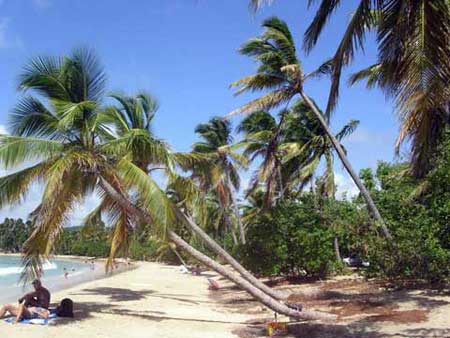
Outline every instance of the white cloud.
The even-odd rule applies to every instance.
[[[0,223],[6,218],[21,218],[26,220],[31,212],[38,206],[42,196],[43,191],[41,186],[37,185],[38,184],[33,184],[30,188],[26,199],[22,203],[0,209]],[[0,170],[0,174],[2,177],[5,173]]]
[[[391,133],[384,131],[380,131],[372,130],[365,128],[358,128],[355,132],[348,136],[344,141],[344,143],[357,144],[371,143],[372,144],[383,144],[387,142],[392,140],[395,136]]]
[[[0,124],[0,135],[3,135],[8,134],[6,127],[6,126]]]
[[[33,0],[33,4],[37,7],[43,9],[47,8],[51,6],[51,1],[49,0]]]
[[[84,201],[73,208],[74,210],[70,216],[69,215],[70,219],[68,226],[75,226],[82,225],[82,222],[89,212],[93,211],[99,204],[100,202],[100,198],[95,194],[91,194],[93,195],[88,196]]]
[[[10,24],[10,19],[5,17],[1,18],[0,19],[0,49],[13,48],[18,48],[23,49],[24,45],[23,42],[19,36],[16,36],[10,33],[10,28],[9,30]]]
[[[0,224],[6,218],[21,218],[26,220],[31,212],[38,206],[41,200],[43,192],[43,187],[40,183],[31,185],[26,198],[22,203],[0,209]],[[87,214],[99,205],[100,200],[97,195],[93,194],[85,198],[85,201],[74,206],[73,211],[69,216],[69,220],[65,226],[71,226],[80,225]],[[5,171],[0,170],[0,177],[9,173]]]
[[[359,191],[357,187],[351,178],[347,173],[335,173],[335,182],[337,190],[336,195],[337,199],[351,198],[355,196],[359,193]]]
[[[7,18],[0,18],[0,48],[5,48],[9,47],[10,44],[8,39],[7,36],[7,31],[9,23],[9,19]]]

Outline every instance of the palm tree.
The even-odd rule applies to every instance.
[[[149,166],[152,165],[152,170],[166,168],[170,163],[169,145],[154,136],[152,129],[152,120],[159,107],[157,100],[150,94],[145,92],[141,92],[132,97],[120,93],[109,95],[117,102],[118,106],[112,105],[103,110],[99,115],[101,125],[104,131],[102,136],[109,142],[114,141],[113,145],[116,147],[121,146],[127,148],[132,155],[132,161],[140,168],[145,171],[150,170]]]
[[[40,205],[32,214],[36,227],[24,246],[24,264],[35,275],[42,275],[41,263],[51,252],[72,208],[88,194],[95,191],[102,196],[102,204],[98,207],[108,213],[114,226],[112,255],[122,247],[126,247],[129,235],[137,224],[151,225],[163,238],[167,238],[225,277],[233,281],[274,310],[298,318],[324,317],[313,313],[294,311],[240,277],[235,275],[213,260],[189,246],[168,227],[181,220],[180,212],[171,202],[150,176],[132,161],[133,153],[117,140],[109,141],[103,138],[106,126],[101,124],[101,101],[104,84],[104,74],[93,54],[85,51],[77,51],[61,59],[51,58],[38,58],[32,61],[22,76],[20,86],[25,89],[39,93],[42,100],[28,95],[19,103],[11,117],[11,136],[1,136],[0,141],[0,163],[10,169],[31,160],[36,163],[0,179],[0,205],[20,202],[33,182],[39,181],[44,184],[44,192]]]
[[[244,133],[244,139],[236,145],[245,147],[243,154],[252,161],[262,157],[262,162],[252,178],[247,193],[247,197],[253,193],[263,182],[265,190],[265,194],[264,203],[266,207],[270,206],[276,201],[276,197],[282,200],[283,195],[282,154],[280,150],[280,145],[283,141],[283,124],[285,112],[280,113],[281,117],[279,122],[267,112],[263,111],[256,111],[245,118],[238,127],[238,132]]]
[[[307,104],[303,101],[297,101],[289,111],[284,111],[283,123],[277,124],[274,118],[266,112],[259,111],[251,114],[242,121],[238,130],[245,133],[245,138],[241,143],[245,145],[245,153],[252,161],[257,156],[262,156],[263,160],[255,177],[255,181],[248,193],[248,197],[250,204],[244,207],[244,224],[249,224],[255,216],[268,207],[267,201],[270,192],[274,190],[281,190],[280,199],[288,195],[296,195],[308,182],[317,183],[317,189],[321,199],[334,199],[336,187],[334,176],[334,149],[325,131]],[[340,141],[346,136],[352,133],[360,121],[352,120],[334,136]],[[321,160],[325,160],[325,169],[322,175],[314,182],[314,174],[318,169]],[[338,239],[336,235],[333,242],[337,260],[341,262]],[[279,173],[280,179],[274,179],[270,176],[264,176],[260,173]],[[258,179],[265,181],[265,193],[259,190]],[[276,143],[273,142],[277,129],[280,129]],[[269,163],[276,163],[276,170],[275,166],[269,167]],[[270,188],[274,184],[277,188]]]
[[[237,221],[241,243],[245,245],[245,236],[237,204],[236,193],[239,189],[240,185],[240,181],[238,169],[245,166],[245,158],[233,151],[232,144],[231,125],[230,121],[219,118],[212,118],[208,123],[200,124],[196,127],[195,131],[203,140],[193,144],[193,152],[207,155],[211,157],[213,168],[213,175],[209,170],[206,172],[194,172],[194,176],[197,176],[204,188],[215,192],[218,198],[222,213],[236,244],[237,241],[228,211],[231,206],[234,210],[235,216]]]
[[[153,136],[150,131],[150,126],[147,122],[140,125],[132,124],[133,120],[151,121],[149,110],[144,107],[157,107],[157,104],[150,104],[151,96],[139,94],[136,98],[114,96],[121,104],[121,109],[109,107],[99,113],[99,119],[102,123],[100,127],[102,135],[108,142],[102,148],[110,155],[119,151],[126,154],[132,158],[141,159],[144,152],[148,152],[149,161],[157,167],[148,167],[148,160],[140,169],[148,174],[154,169],[162,169],[169,178],[169,184],[175,192],[183,195],[183,201],[196,204],[202,208],[203,198],[196,190],[195,186],[187,179],[175,174],[173,168],[177,165],[184,170],[192,170],[196,172],[206,172],[210,171],[217,172],[220,177],[221,170],[217,168],[214,153],[201,154],[201,153],[190,154],[176,153],[172,154],[168,153],[167,145]],[[281,298],[280,294],[268,287],[257,279],[218,244],[199,226],[194,222],[192,217],[187,214],[187,209],[182,212],[177,210],[176,216],[197,235],[210,249],[221,257],[246,279],[272,297]],[[112,258],[118,249],[127,244],[126,237],[128,233],[119,229],[117,235],[113,237]],[[128,112],[138,111],[147,115],[143,118],[127,117]],[[147,103],[141,104],[145,109],[139,109],[139,103],[137,99],[142,100],[146,98]],[[237,160],[240,155],[230,152],[231,156]],[[101,213],[101,206],[92,213]],[[145,206],[145,202],[137,201],[139,206]],[[227,151],[226,147],[221,147],[219,151]],[[131,107],[125,108],[124,102]],[[153,191],[154,187],[148,189]],[[121,127],[128,124],[128,127]],[[214,165],[211,168],[211,161]],[[236,174],[231,177],[238,177]]]
[[[297,153],[306,153],[306,165],[294,177],[298,177],[303,185],[309,181],[313,181],[313,174],[317,171],[319,163],[323,158],[325,161],[325,167],[324,171],[318,178],[316,184],[318,196],[320,200],[335,199],[336,189],[334,170],[334,149],[330,140],[320,122],[316,119],[314,114],[304,102],[300,101],[295,104],[293,108],[293,116],[286,125],[288,129],[290,125],[295,126],[301,126],[301,134],[305,136],[303,143],[293,143],[285,145],[290,151],[286,157],[287,161],[291,157],[297,156]],[[357,120],[351,120],[335,135],[336,139],[340,142],[347,136],[354,132],[359,123]],[[339,263],[342,261],[340,253],[338,236],[335,235],[333,241],[336,259]]]
[[[431,167],[430,158],[435,154],[445,129],[449,124],[448,113],[448,104],[450,97],[450,89],[447,83],[450,75],[450,3],[446,0],[393,1],[389,0],[360,0],[354,11],[351,19],[339,43],[332,61],[332,84],[326,113],[330,114],[336,105],[338,98],[342,69],[353,61],[357,51],[364,48],[366,38],[370,31],[375,31],[378,50],[377,55],[377,62],[359,75],[367,75],[367,71],[372,74],[369,85],[377,84],[390,97],[394,97],[401,124],[400,132],[397,139],[396,148],[398,153],[400,145],[410,139],[411,155],[411,170],[416,177],[423,177]],[[316,45],[325,26],[342,1],[322,0],[311,24],[305,33],[304,46],[308,52]],[[266,1],[252,0],[253,10],[258,8]]]
[[[322,159],[325,159],[326,169],[319,181],[319,187],[325,197],[334,197],[335,189],[333,166],[333,147],[323,128],[307,104],[300,100],[295,103],[291,108],[280,113],[281,117],[279,123],[268,112],[260,111],[251,114],[244,119],[237,130],[244,133],[244,140],[239,143],[245,146],[244,155],[248,156],[252,161],[259,157],[263,159],[259,169],[254,177],[249,193],[258,187],[260,182],[265,182],[266,202],[272,200],[271,193],[278,192],[279,197],[283,198],[301,189],[312,180],[313,175]],[[346,136],[354,131],[359,122],[355,120],[351,120],[334,136],[340,141]]]
[[[404,141],[411,139],[411,158],[412,172],[418,177],[423,177],[431,167],[430,155],[435,155],[443,131],[449,123],[447,111],[450,94],[448,83],[450,72],[450,6],[447,0],[419,1],[365,1],[360,2],[346,30],[333,59],[333,79],[328,107],[328,111],[334,108],[338,98],[341,69],[353,60],[356,50],[363,48],[366,36],[371,29],[375,30],[378,44],[377,64],[368,68],[376,72],[376,82],[389,96],[394,97],[401,124],[396,146],[397,152]],[[335,5],[323,0],[312,23],[305,36],[306,48],[309,50],[314,47],[327,21],[334,9]]]
[[[245,77],[235,82],[230,86],[239,88],[236,94],[251,91],[271,90],[270,92],[232,112],[230,115],[241,113],[249,113],[260,110],[273,108],[287,103],[298,94],[314,113],[322,126],[346,169],[359,189],[367,204],[369,211],[380,227],[383,234],[388,241],[392,241],[392,237],[369,193],[347,159],[345,152],[331,130],[328,124],[328,117],[321,114],[317,106],[305,92],[303,86],[306,80],[329,69],[329,63],[325,64],[317,70],[309,74],[304,74],[301,64],[296,55],[296,50],[292,35],[286,23],[275,17],[264,20],[263,25],[265,32],[259,37],[251,39],[241,47],[240,52],[255,59],[259,64],[256,74]]]
[[[284,157],[285,162],[302,154],[303,162],[303,168],[299,168],[297,172],[293,173],[292,177],[298,180],[291,180],[295,183],[300,182],[302,187],[312,179],[314,174],[317,170],[322,159],[325,159],[325,170],[318,180],[318,190],[322,197],[335,199],[336,186],[334,178],[334,148],[325,130],[308,105],[303,101],[297,101],[292,108],[292,113],[288,117],[285,128],[288,132],[287,139],[284,147],[287,151]],[[360,122],[356,120],[350,120],[334,137],[340,142],[347,136],[354,132]],[[295,135],[290,137],[290,133]],[[339,145],[343,148],[343,144]],[[319,112],[323,115],[323,112]]]

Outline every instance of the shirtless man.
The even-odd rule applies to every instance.
[[[16,323],[23,319],[44,318],[48,318],[50,313],[48,309],[50,302],[50,294],[48,290],[42,286],[41,281],[36,279],[32,283],[35,291],[27,294],[18,300],[19,302],[19,306],[17,306],[10,304],[3,306],[0,310],[0,319],[8,313],[16,317]]]

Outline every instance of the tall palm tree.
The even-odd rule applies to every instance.
[[[210,171],[204,172],[194,172],[194,175],[198,177],[205,188],[216,193],[222,210],[222,213],[236,244],[237,241],[228,211],[232,207],[234,211],[240,235],[241,244],[245,244],[245,235],[240,216],[236,196],[236,191],[238,191],[240,186],[240,181],[238,169],[245,166],[245,158],[233,150],[232,143],[233,142],[230,121],[215,117],[206,123],[200,124],[196,127],[195,131],[203,140],[193,144],[193,152],[203,154],[210,155],[214,166],[212,175]]]
[[[287,138],[286,142],[284,146],[286,153],[283,160],[287,162],[293,158],[303,155],[303,167],[296,169],[299,171],[292,173],[292,178],[295,178],[303,186],[313,178],[313,175],[317,170],[322,159],[325,161],[325,168],[323,174],[319,175],[318,184],[319,193],[326,198],[335,198],[336,186],[334,177],[334,157],[335,151],[330,139],[322,125],[308,105],[303,101],[299,101],[294,104],[286,122]],[[360,122],[356,120],[350,120],[343,128],[333,136],[340,142],[347,136],[354,132]],[[290,130],[293,135],[293,136],[288,135]],[[297,181],[293,179],[294,185]],[[339,145],[343,148],[343,144]],[[323,115],[325,113],[319,112]]]
[[[308,159],[306,152],[298,152],[293,156],[286,160],[288,154],[295,143],[297,147],[305,141],[305,134],[293,123],[289,123],[293,117],[293,113],[292,109],[284,109],[279,114],[278,120],[265,111],[258,111],[247,116],[238,127],[238,131],[244,133],[244,139],[238,145],[244,146],[244,155],[254,160],[260,157],[262,161],[258,169],[253,176],[247,195],[251,194],[260,184],[264,184],[265,192],[265,205],[267,207],[279,200],[284,199],[293,193],[296,193],[298,180],[295,176],[303,167]]]
[[[445,128],[449,125],[448,112],[448,104],[450,100],[450,89],[448,85],[450,74],[450,3],[446,0],[408,0],[404,1],[382,0],[377,1],[367,0],[360,0],[356,6],[332,60],[332,83],[326,114],[330,114],[336,105],[338,98],[342,69],[353,61],[357,51],[363,49],[368,35],[371,31],[375,31],[377,46],[377,63],[368,68],[373,75],[372,80],[383,89],[388,96],[394,98],[401,125],[396,145],[396,149],[407,140],[410,140],[411,154],[411,168],[416,177],[423,177],[431,167],[430,156],[435,154]],[[314,18],[305,34],[304,47],[309,52],[317,43],[328,21],[342,1],[321,0]],[[258,0],[251,0],[254,10],[259,7],[266,1]],[[316,2],[311,0],[309,4]]]
[[[237,145],[244,146],[244,150],[243,154],[252,161],[261,157],[262,161],[252,178],[247,193],[247,197],[253,193],[263,182],[265,190],[264,199],[266,207],[270,206],[275,200],[283,198],[283,193],[282,156],[280,149],[283,139],[283,134],[284,128],[283,123],[286,112],[282,112],[279,122],[267,112],[263,111],[258,111],[249,115],[242,121],[238,127],[238,131],[244,133],[244,139]]]
[[[244,154],[252,160],[258,157],[262,157],[262,162],[255,176],[248,193],[251,193],[258,187],[260,182],[265,182],[266,200],[271,200],[270,193],[276,190],[281,198],[302,189],[305,185],[311,181],[321,161],[325,159],[325,171],[319,180],[319,189],[325,197],[334,198],[335,192],[334,172],[333,167],[334,149],[325,131],[307,104],[300,100],[289,109],[282,112],[279,124],[268,112],[259,111],[251,114],[244,119],[237,130],[244,133],[244,140],[239,143],[245,146]],[[359,122],[351,119],[335,136],[339,141],[354,131]]]
[[[110,95],[117,103],[118,105],[109,106],[99,114],[101,125],[104,131],[102,135],[108,142],[114,141],[113,145],[116,147],[121,146],[127,148],[132,155],[132,161],[140,168],[145,171],[149,170],[150,164],[154,167],[161,168],[168,166],[171,170],[170,162],[169,146],[153,134],[152,127],[152,121],[159,106],[157,100],[150,94],[145,92],[141,92],[132,97],[118,93]]]
[[[167,145],[153,136],[147,122],[147,128],[142,128],[143,124],[139,125],[131,125],[132,117],[123,117],[117,112],[117,108],[108,108],[99,113],[99,118],[102,122],[101,127],[102,134],[109,143],[103,147],[107,151],[117,152],[121,151],[142,162],[142,154],[146,151],[153,165],[149,167],[147,161],[140,169],[149,174],[154,169],[162,169],[169,178],[169,186],[177,193],[183,195],[183,201],[188,202],[201,210],[204,206],[203,197],[196,190],[195,186],[187,179],[175,174],[173,169],[177,164],[183,170],[189,170],[197,173],[202,172],[206,173],[203,177],[207,177],[208,171],[214,171],[220,177],[221,170],[215,164],[217,156],[213,153],[204,154],[200,153],[190,154],[176,153],[172,154],[168,153]],[[177,211],[177,216],[181,218],[181,222],[190,228],[210,249],[221,257],[246,279],[272,297],[281,298],[280,294],[268,287],[257,279],[206,233],[201,227],[196,224],[184,207],[182,212]],[[134,120],[140,120],[151,121],[147,107],[157,107],[157,104],[150,104],[150,96],[141,94],[135,97],[141,100],[146,97],[147,103],[143,105],[143,109],[139,109],[137,99],[121,96],[120,101],[122,114],[127,114],[127,111],[139,111],[148,117],[134,118]],[[127,232],[122,231],[113,237],[113,249],[121,247],[121,243],[127,244],[125,240]],[[132,108],[124,108],[124,102],[131,103]],[[100,213],[102,208],[97,208],[94,212]],[[233,158],[239,158],[237,154],[232,153]],[[126,125],[128,120],[128,129],[120,125]],[[137,201],[138,205],[142,205],[143,201]],[[112,257],[116,251],[112,249]],[[203,221],[209,220],[203,217]],[[207,179],[202,181],[209,182]]]
[[[307,79],[329,70],[329,63],[325,64],[317,70],[309,74],[304,73],[299,60],[296,55],[296,50],[292,35],[286,23],[275,17],[263,21],[264,32],[261,36],[251,39],[241,47],[240,52],[244,55],[254,58],[259,64],[256,74],[245,77],[233,83],[231,87],[238,87],[237,95],[246,92],[269,90],[270,92],[230,113],[230,115],[241,113],[249,113],[260,110],[273,108],[283,104],[288,104],[294,96],[299,95],[314,113],[322,126],[346,169],[359,189],[367,204],[369,211],[380,227],[382,233],[388,241],[392,241],[392,237],[383,220],[372,198],[350,163],[343,149],[328,125],[328,118],[323,116],[316,105],[304,91],[304,84]]]
[[[0,205],[18,203],[25,197],[31,183],[38,181],[44,183],[44,192],[40,205],[32,214],[35,220],[35,229],[24,247],[24,264],[36,275],[40,275],[42,258],[50,254],[72,208],[92,191],[97,191],[102,197],[101,209],[108,213],[114,225],[113,251],[127,245],[128,235],[137,224],[146,224],[158,229],[162,236],[177,244],[200,261],[235,283],[274,310],[298,318],[315,318],[323,316],[312,313],[294,311],[243,278],[232,273],[216,262],[188,245],[168,227],[180,220],[179,211],[147,173],[133,163],[131,151],[115,140],[110,142],[102,137],[106,126],[100,124],[101,100],[104,82],[104,74],[92,52],[76,51],[72,54],[61,59],[51,58],[39,58],[32,61],[22,76],[21,87],[40,94],[39,98],[30,96],[19,103],[11,117],[11,136],[1,136],[0,141],[0,163],[10,169],[31,160],[36,163],[0,179]]]

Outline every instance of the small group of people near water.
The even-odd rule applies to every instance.
[[[14,324],[24,319],[47,319],[50,315],[50,307],[51,295],[48,289],[44,287],[39,279],[35,279],[32,283],[34,290],[18,299],[18,305],[10,304],[6,304],[0,308],[0,318],[7,316],[15,316]],[[55,309],[55,313],[59,316],[64,317],[73,317],[73,305],[72,301],[68,299],[64,299]]]

